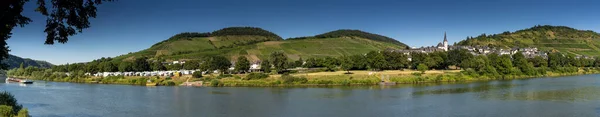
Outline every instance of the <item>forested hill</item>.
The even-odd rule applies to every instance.
[[[21,64],[23,64],[23,67],[33,66],[36,67],[45,68],[49,68],[53,66],[55,66],[54,65],[48,62],[44,61],[34,60],[27,58],[23,58],[13,55],[9,55],[8,59],[1,61],[9,66],[9,69],[16,68],[20,67]]]
[[[542,26],[538,25],[533,27],[513,32],[508,31],[498,34],[486,35],[488,34],[483,34],[476,37],[467,37],[467,39],[457,43],[458,45],[479,46],[485,46],[506,48],[521,47],[536,47],[548,51],[558,51],[570,54],[596,56],[600,55],[600,34],[593,31],[585,30],[580,30],[564,26],[554,26],[546,25]]]
[[[331,38],[350,37],[355,37],[367,39],[381,42],[390,43],[400,46],[404,47],[408,47],[409,46],[392,38],[380,35],[362,31],[360,30],[340,29],[341,30],[337,30],[321,34],[310,37],[304,37],[290,38],[289,40],[301,39],[314,38]]]
[[[311,36],[310,39],[290,39],[284,40],[279,36],[269,31],[260,28],[250,27],[231,27],[209,32],[202,33],[196,32],[191,32],[181,33],[173,36],[168,39],[155,44],[149,48],[141,51],[115,57],[111,61],[119,62],[124,61],[132,61],[138,58],[146,57],[150,60],[164,61],[193,60],[201,59],[208,56],[223,56],[231,60],[233,60],[240,56],[244,56],[253,61],[259,61],[276,51],[282,51],[293,60],[302,58],[331,57],[347,55],[364,54],[371,51],[378,51],[391,48],[394,49],[402,49],[408,46],[391,38],[379,35],[356,30],[341,30],[330,32],[315,36]]]
[[[281,37],[269,31],[260,28],[252,27],[227,27],[229,28],[225,28],[211,32],[203,32],[205,33],[197,32],[186,32],[174,35],[168,39],[155,44],[152,46],[156,46],[166,42],[169,42],[178,40],[182,39],[186,39],[188,40],[192,38],[205,37],[209,37],[230,36],[259,36],[266,37],[267,40],[261,40],[264,41],[274,41],[283,40]],[[253,39],[248,39],[245,41],[250,41]]]

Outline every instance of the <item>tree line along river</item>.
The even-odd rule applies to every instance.
[[[27,85],[7,83],[0,83],[0,89],[14,94],[20,104],[29,109],[30,114],[35,117],[56,117],[60,116],[95,117],[129,117],[133,116],[150,117],[175,116],[187,117],[208,116],[280,117],[285,116],[295,117],[318,116],[339,116],[354,117],[377,116],[596,116],[600,115],[600,75],[582,75],[561,77],[463,83],[433,84],[408,84],[393,86],[350,86],[328,87],[183,87],[151,87],[123,85],[88,84],[66,83],[37,81],[33,84]]]

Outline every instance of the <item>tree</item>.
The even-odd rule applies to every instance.
[[[200,69],[199,68],[200,63],[199,62],[195,60],[190,60],[192,61],[188,61],[182,65],[183,67],[183,69],[190,70]]]
[[[262,61],[260,65],[262,67],[260,68],[263,72],[267,73],[270,73],[271,71],[271,65],[269,60],[267,59],[263,61]]]
[[[352,58],[347,56],[343,56],[341,57],[340,58],[340,66],[343,70],[347,71],[347,75],[348,74],[352,73],[349,71],[355,66],[354,63],[355,63],[352,59]]]
[[[86,64],[85,65],[85,72],[91,73],[95,73],[99,72],[98,65],[100,63],[96,62],[91,62]]]
[[[416,52],[412,52],[410,53],[411,57],[411,61],[410,64],[411,69],[416,69],[416,68],[419,64],[424,63],[425,57],[426,59],[428,55],[424,53]]]
[[[423,75],[425,72],[426,71],[429,69],[427,65],[424,64],[420,64],[417,66],[417,70],[421,72]]]
[[[482,75],[493,77],[495,77],[499,75],[496,69],[496,68],[491,65],[485,65],[485,67],[484,68],[479,70],[479,73]]]
[[[366,56],[362,55],[352,55],[354,56],[350,56],[350,58],[353,62],[353,67],[350,69],[357,70],[366,70],[367,68],[368,61],[367,60]]]
[[[514,65],[523,73],[527,75],[536,75],[537,71],[536,73],[533,63],[529,62],[524,56],[521,52],[516,52],[518,53],[513,54],[512,58],[513,60],[513,65]]]
[[[448,51],[448,55],[447,64],[450,65],[454,65],[459,67],[463,67],[459,65],[463,62],[461,61],[463,61],[473,57],[473,55],[468,52],[470,51],[463,49],[455,49]]]
[[[404,55],[404,53],[396,52],[386,51],[385,50],[383,55],[384,55],[386,60],[388,63],[388,69],[398,70],[399,69],[405,68],[409,65],[408,56]]]
[[[429,68],[442,69],[446,69],[448,66],[447,62],[448,56],[447,52],[434,52],[427,55],[430,55],[428,56],[432,58],[435,63],[434,65],[428,67],[431,67]]]
[[[242,56],[241,56],[237,58],[237,61],[235,65],[235,71],[240,72],[247,72],[250,68],[250,63],[247,59],[246,57]]]
[[[427,55],[423,61],[423,63],[427,65],[428,67],[433,68],[442,69],[446,68],[446,65],[444,63],[444,58],[442,58],[446,55],[442,54],[437,53],[439,52],[435,52]]]
[[[147,58],[145,57],[139,57],[141,58],[136,58],[133,64],[133,70],[136,71],[150,71],[150,66],[148,62],[147,63]]]
[[[302,58],[299,58],[298,60],[294,62],[295,66],[298,67],[302,67],[302,66],[304,62]]]
[[[478,57],[473,57],[469,58],[466,60],[462,60],[460,65],[458,66],[460,66],[464,69],[469,68],[478,69],[476,70],[483,69],[483,66],[484,68],[486,64],[488,64],[486,56],[476,56]]]
[[[19,68],[20,69],[24,69],[24,66],[22,61]]]
[[[68,67],[68,71],[71,72],[72,72],[82,69],[83,64],[79,64],[75,63],[76,64],[71,64],[66,67]]]
[[[504,75],[509,74],[513,73],[512,72],[513,65],[511,59],[512,58],[508,55],[502,55],[495,61],[497,66],[496,67],[499,72],[500,73]]]
[[[12,115],[17,115],[19,111],[23,108],[22,105],[18,104],[16,98],[14,98],[14,96],[8,92],[0,92],[0,105],[4,105],[10,107],[12,107],[12,112],[11,110]],[[2,110],[4,110],[3,108]]]
[[[193,71],[192,76],[195,78],[202,78],[203,76],[202,77],[202,72],[198,71],[194,72]]]
[[[211,57],[207,57],[204,62],[200,65],[200,69],[201,69],[204,71],[209,71],[218,70],[222,73],[220,74],[224,74],[225,72],[231,65],[230,61],[225,57],[221,56],[213,56]]]
[[[121,72],[129,72],[134,71],[133,67],[133,63],[129,62],[121,62],[119,65],[118,70]]]
[[[309,58],[303,66],[307,68],[313,68],[322,66],[319,64],[321,63],[320,59],[313,58]]]
[[[600,57],[595,57],[593,64],[594,67],[600,67]]]
[[[377,70],[375,71],[383,70],[383,68],[387,65],[387,61],[385,61],[385,59],[384,55],[380,53],[375,51],[370,51],[372,52],[367,53],[368,68],[372,70]]]
[[[529,61],[529,62],[533,63],[534,67],[547,67],[548,65],[548,60],[547,60],[540,56],[535,56],[534,58],[530,58]]]
[[[286,66],[288,60],[286,56],[285,56],[283,52],[275,52],[271,53],[270,57],[270,61],[274,67],[276,71],[276,72],[281,73],[285,71],[287,66],[287,64]]]
[[[336,67],[339,65],[339,61],[335,58],[331,57],[325,57],[322,62],[321,64],[326,67],[326,71],[333,71],[331,72],[335,71]]]
[[[163,71],[168,69],[160,62],[153,62],[152,65],[152,70],[155,71]]]
[[[513,65],[519,66],[520,65],[525,65],[527,63],[527,59],[525,57],[522,53],[523,52],[518,52],[512,55],[512,59]]]
[[[118,71],[118,67],[116,66],[111,62],[102,62],[100,66],[101,66],[102,71],[107,72],[113,72]]]
[[[89,18],[96,18],[96,6],[106,1],[114,1],[112,0],[69,0],[68,2],[61,0],[51,0],[52,6],[50,10],[46,7],[45,0],[38,0],[37,3],[38,7],[34,10],[47,17],[46,23],[46,29],[43,31],[47,33],[45,44],[54,44],[54,40],[60,43],[65,43],[68,41],[68,37],[82,32],[82,30],[90,27]],[[0,21],[0,47],[0,61],[7,59],[9,50],[6,42],[11,36],[13,28],[18,26],[23,27],[27,24],[32,21],[31,19],[22,15],[24,4],[30,0],[1,0],[0,3]],[[5,69],[8,67],[3,62],[0,68]]]
[[[566,64],[564,64],[566,60],[565,56],[561,54],[556,52],[553,52],[548,54],[548,66],[553,69],[556,69],[565,65]]]

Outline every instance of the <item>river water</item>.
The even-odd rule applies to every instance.
[[[0,90],[11,92],[17,98],[19,103],[29,109],[31,115],[35,117],[375,117],[406,116],[410,117],[421,116],[433,117],[448,116],[472,116],[476,117],[491,116],[538,116],[543,117],[556,116],[560,117],[569,116],[600,116],[600,75],[584,75],[555,78],[543,78],[516,80],[465,83],[441,84],[400,85],[391,87],[370,86],[352,87],[297,87],[293,88],[267,87],[203,87],[199,88],[189,87],[152,87],[120,85],[86,84],[47,82],[39,81],[30,85],[0,83]]]

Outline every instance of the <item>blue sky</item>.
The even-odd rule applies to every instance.
[[[13,37],[8,40],[12,54],[23,57],[49,61],[54,64],[60,64],[90,61],[102,57],[112,57],[145,49],[155,43],[166,39],[175,34],[182,32],[208,32],[231,26],[247,26],[260,27],[273,32],[285,38],[314,35],[329,31],[340,29],[358,29],[394,38],[411,46],[417,47],[434,45],[443,39],[443,33],[447,32],[448,40],[452,43],[462,40],[469,36],[476,36],[483,33],[491,34],[517,30],[531,27],[535,25],[562,25],[585,30],[600,31],[599,0],[168,0],[121,0],[104,4],[98,7],[98,17],[91,20],[92,26],[84,32],[70,38],[69,42],[65,44],[44,45],[45,35],[43,31],[45,24],[45,18],[37,13],[33,12],[35,2],[27,2],[24,15],[33,19],[32,23],[23,28],[16,28],[13,32]]]

